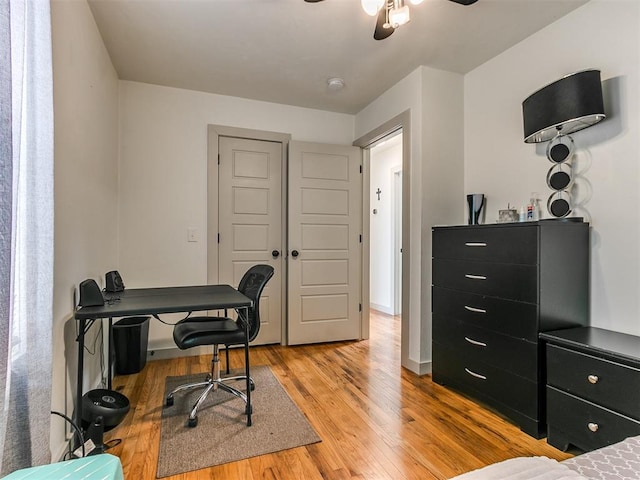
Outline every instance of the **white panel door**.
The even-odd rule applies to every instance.
[[[281,343],[282,331],[281,279],[282,245],[282,197],[282,143],[220,136],[219,143],[219,282],[237,286],[244,273],[254,264],[268,264],[274,267],[275,272],[262,294],[260,304],[261,326],[260,332],[254,343],[264,344]]]
[[[291,142],[289,151],[288,242],[288,344],[299,344],[357,339],[361,337],[361,253],[362,195],[361,150],[357,147]]]

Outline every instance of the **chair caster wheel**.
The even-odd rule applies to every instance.
[[[192,419],[193,418],[189,418],[188,423],[188,427],[192,428],[197,426],[198,421],[198,417],[197,416]]]
[[[165,401],[165,406],[169,407],[174,405],[174,398],[172,397],[167,397]]]
[[[253,391],[255,390],[255,385],[252,381],[250,384],[250,390]]]

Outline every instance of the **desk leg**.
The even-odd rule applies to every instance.
[[[79,333],[77,339],[78,346],[77,365],[76,404],[75,402],[74,417],[74,422],[78,428],[82,431],[82,408],[83,386],[83,370],[84,348],[84,340],[86,325],[86,320],[83,319],[78,320]],[[77,442],[73,442],[74,449],[75,448],[81,445],[81,439],[78,437]]]
[[[107,389],[110,390],[112,389],[112,356],[113,334],[113,321],[112,317],[109,317],[108,322],[108,347],[107,345],[108,350],[107,357],[108,361],[107,372],[108,377],[107,382]]]
[[[250,370],[249,355],[249,323],[247,320],[245,323],[245,351],[246,385],[247,407],[247,426],[251,426],[252,422],[251,415],[252,415],[251,392]],[[248,319],[249,317],[249,311],[248,306],[245,310],[245,318]]]

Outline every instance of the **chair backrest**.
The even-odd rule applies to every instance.
[[[269,265],[261,264],[251,267],[244,275],[239,283],[238,290],[253,301],[253,307],[249,309],[249,341],[254,340],[258,334],[260,329],[260,315],[259,313],[260,299],[263,289],[274,273],[273,267]]]

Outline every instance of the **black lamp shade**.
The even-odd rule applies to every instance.
[[[581,130],[597,123],[605,118],[600,74],[600,70],[587,70],[569,75],[540,89],[524,100],[522,104],[524,128],[524,142],[529,143],[536,143],[549,141],[559,133],[568,134]]]

